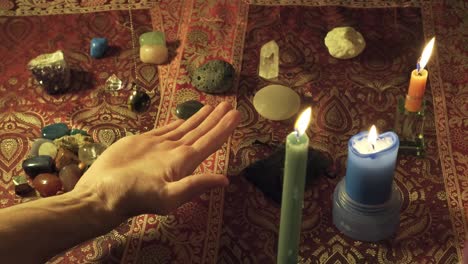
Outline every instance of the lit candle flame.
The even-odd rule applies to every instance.
[[[295,130],[297,134],[298,137],[304,134],[307,129],[308,128],[311,117],[311,113],[312,113],[311,107],[308,107],[307,109],[303,111],[297,120],[295,124]]]
[[[427,64],[430,57],[432,53],[433,48],[435,41],[435,37],[433,37],[425,47],[422,53],[421,57],[419,61],[418,73],[424,69]]]
[[[368,135],[368,141],[370,145],[371,145],[374,150],[376,148],[374,147],[376,143],[378,135],[375,125],[372,125],[372,126]]]

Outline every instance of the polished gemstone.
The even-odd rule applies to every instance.
[[[327,33],[324,41],[327,48],[331,56],[340,59],[349,59],[358,56],[364,49],[366,45],[365,39],[363,38],[362,34],[351,27],[336,27]]]
[[[48,125],[42,128],[41,133],[43,138],[46,138],[52,140],[62,137],[69,134],[69,130],[68,126],[64,123],[57,123],[49,125]]]
[[[104,151],[106,148],[103,144],[97,143],[90,143],[92,144],[87,144],[80,148],[78,152],[78,154],[79,160],[87,165],[91,165]]]
[[[53,141],[49,139],[41,138],[39,138],[34,140],[31,146],[31,150],[30,151],[29,156],[32,157],[39,155],[39,149],[41,146],[43,144],[48,142],[49,143],[53,143]]]
[[[42,54],[32,60],[28,64],[28,68],[39,83],[45,90],[49,94],[56,94],[61,93],[67,91],[70,84],[71,71],[65,59],[63,52],[59,50],[53,53]]]
[[[61,171],[60,170],[67,165],[72,164],[78,164],[79,162],[78,156],[69,150],[65,148],[59,148],[57,155],[55,159],[55,165],[57,169],[57,170]]]
[[[157,64],[161,64],[165,63],[168,59],[168,50],[166,46],[160,45],[144,45],[140,47],[140,60],[144,63]]]
[[[34,187],[39,193],[42,197],[46,197],[56,195],[57,193],[58,192],[62,190],[62,183],[58,177],[54,174],[48,173],[44,173],[37,175],[33,181],[33,185]]]
[[[114,74],[113,74],[106,80],[105,85],[105,89],[111,91],[116,91],[121,90],[124,86],[123,87],[123,82]]]
[[[206,63],[198,68],[192,73],[191,78],[191,83],[199,90],[208,93],[223,93],[229,91],[233,87],[235,76],[235,70],[233,66],[229,63],[225,61],[219,60],[213,60]]]
[[[63,148],[67,149],[76,154],[78,153],[78,149],[82,146],[89,143],[94,143],[93,139],[89,136],[85,136],[81,134],[73,134],[75,135],[65,136],[54,140],[54,142],[58,148]]]
[[[90,43],[90,53],[91,57],[95,58],[99,58],[103,57],[108,48],[108,40],[105,38],[93,38]]]
[[[150,32],[147,32],[140,35],[139,40],[140,46],[147,45],[161,45],[165,46],[166,44],[165,36],[163,32],[159,31],[154,31]]]
[[[262,46],[260,51],[259,74],[259,76],[268,79],[277,78],[279,73],[279,48],[277,43],[273,40],[272,40]]]
[[[36,156],[27,159],[23,161],[22,166],[23,169],[27,175],[33,178],[37,175],[41,173],[46,173],[53,172],[54,170],[54,163],[53,159],[49,156]]]
[[[69,164],[61,169],[59,173],[59,178],[62,182],[64,191],[67,192],[72,190],[80,178],[82,174],[82,172],[77,164]]]
[[[18,195],[23,195],[27,194],[33,190],[33,189],[29,184],[26,176],[15,176],[14,178],[13,176],[13,181],[15,188],[15,193]]]
[[[129,109],[135,112],[140,113],[145,112],[149,107],[151,103],[151,100],[148,94],[142,91],[137,90],[133,90],[131,94],[128,99],[128,105]]]
[[[79,169],[84,173],[88,167],[88,165],[86,165],[86,163],[80,161],[78,164]]]
[[[70,134],[72,136],[80,134],[84,136],[89,136],[89,135],[86,131],[79,129],[71,129]]]
[[[256,93],[253,99],[253,104],[258,113],[265,118],[276,121],[283,120],[291,118],[295,114],[296,114],[300,107],[300,98],[298,94],[294,91],[286,86],[278,85],[270,85],[263,88]]]
[[[176,115],[180,118],[186,120],[188,119],[197,112],[204,106],[201,102],[194,100],[190,100],[177,105],[176,110]]]
[[[45,155],[50,156],[53,160],[56,157],[58,149],[56,145],[52,142],[43,142],[45,143],[41,144],[38,150],[38,155]]]

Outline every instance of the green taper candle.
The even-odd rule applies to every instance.
[[[284,264],[297,263],[301,227],[302,211],[305,183],[307,164],[309,139],[305,132],[309,124],[311,113],[311,108],[309,107],[302,113],[296,122],[295,131],[288,135],[286,141],[286,151],[283,181],[283,187],[281,203],[280,229],[279,232],[278,249],[277,264]]]

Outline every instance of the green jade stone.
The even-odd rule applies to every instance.
[[[65,123],[55,123],[57,124],[53,124],[45,126],[41,131],[42,137],[48,139],[53,140],[62,137],[66,135],[69,135],[70,131],[68,127]]]
[[[79,129],[71,129],[70,134],[71,135],[81,134],[81,135],[85,136],[89,136],[89,135],[86,131]]]
[[[165,37],[163,32],[159,31],[154,31],[150,32],[147,32],[140,35],[139,40],[140,46],[147,45],[159,45],[166,46],[166,42]]]
[[[188,119],[197,112],[204,106],[201,102],[194,100],[190,100],[177,105],[176,110],[176,116],[182,119],[186,120]]]

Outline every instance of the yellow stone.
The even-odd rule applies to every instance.
[[[289,119],[297,113],[300,107],[300,96],[294,91],[290,88],[282,85],[268,85],[260,90],[256,93],[253,99],[253,104],[258,113],[265,118],[276,121]]]

